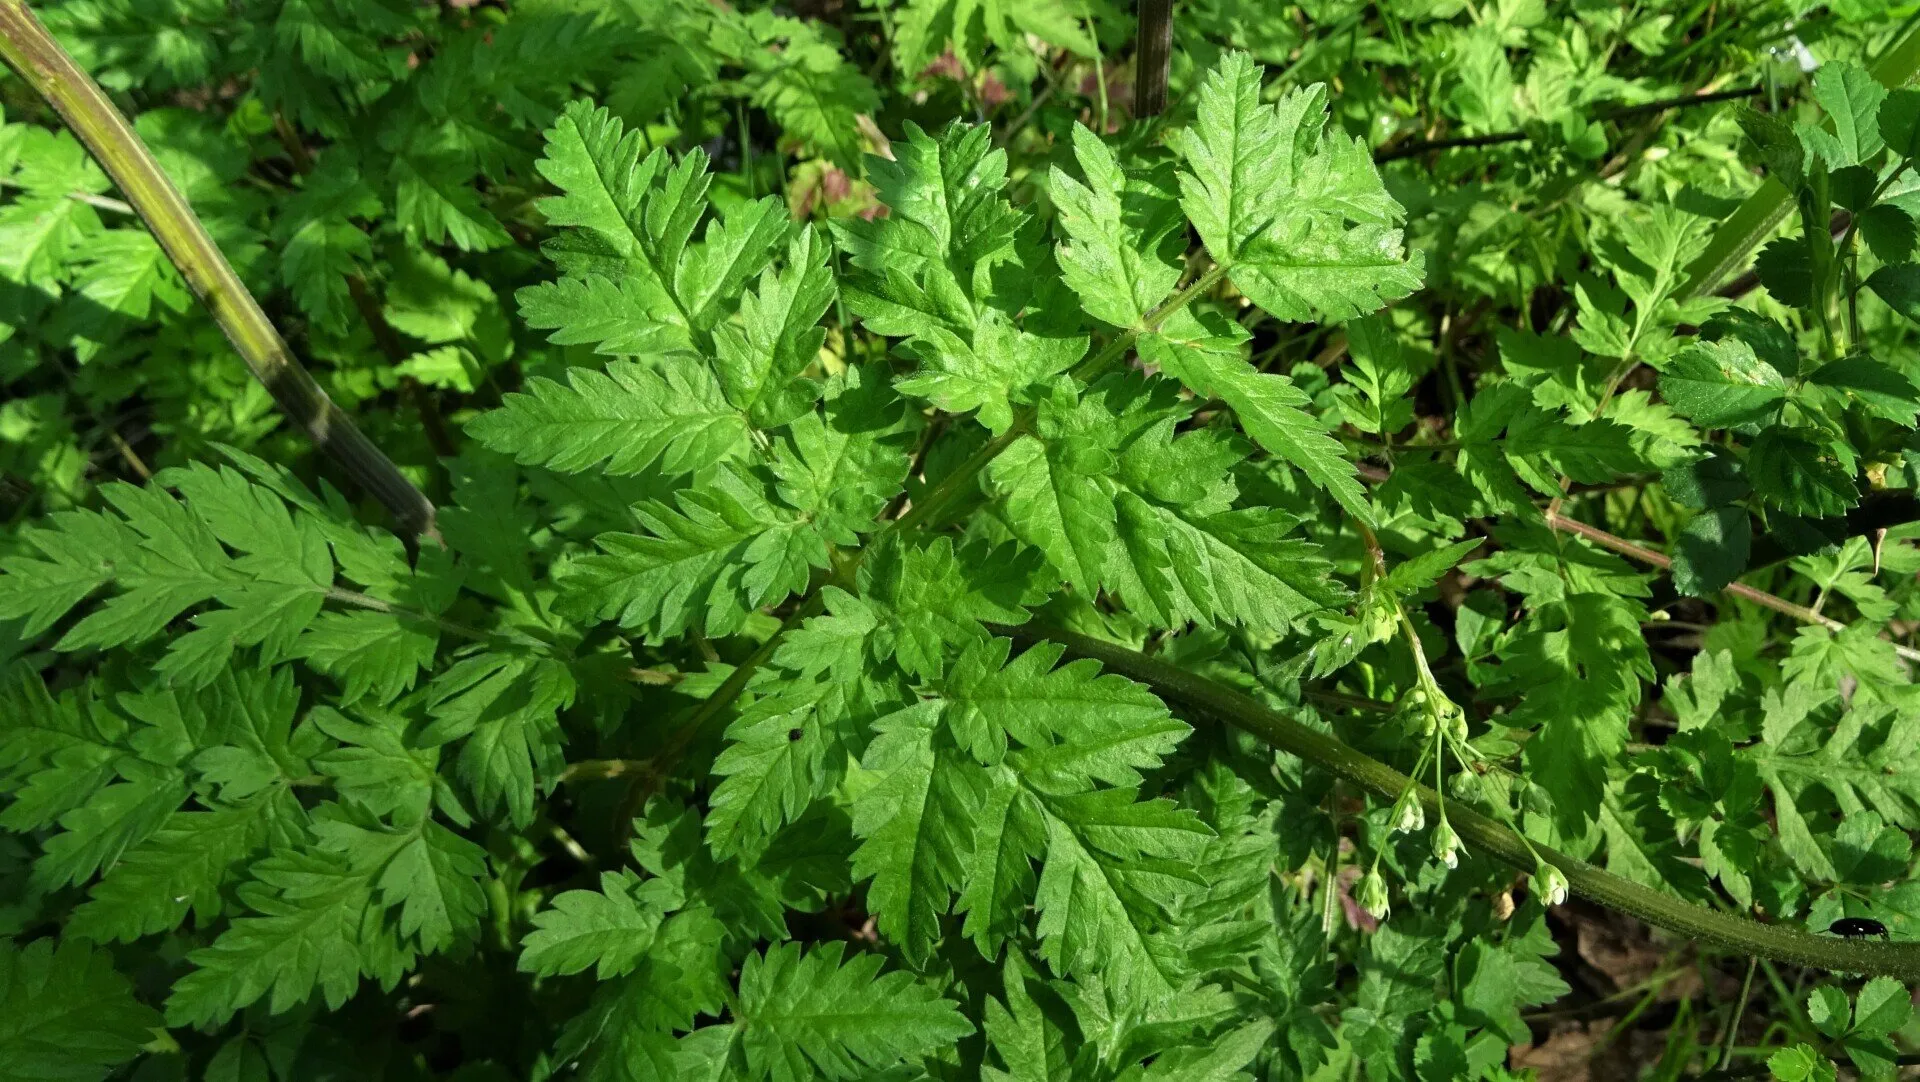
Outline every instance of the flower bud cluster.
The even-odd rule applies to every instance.
[[[1399,814],[1394,825],[1396,831],[1406,833],[1417,832],[1425,827],[1424,809],[1418,799],[1406,799],[1401,803]]]

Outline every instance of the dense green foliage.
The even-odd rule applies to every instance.
[[[1818,931],[1855,916],[1918,940],[1920,488],[1920,108],[1901,10],[1868,3],[1190,2],[1177,6],[1167,114],[1130,117],[1135,21],[1110,0],[874,0],[781,6],[681,0],[66,0],[37,10],[115,99],[319,381],[439,507],[437,538],[402,538],[253,381],[106,175],[17,77],[0,91],[0,1079],[272,1079],[1501,1080],[1535,1076],[1526,1047],[1565,1040],[1618,1077],[1686,1078],[1732,1064],[1786,1079],[1885,1078],[1920,1034],[1904,989],[1635,932],[1633,965],[1605,962],[1606,914],[1567,901],[1560,872],[1495,862],[1411,799],[1372,796],[1047,641],[1048,626],[1123,644],[1252,695],[1548,845],[1688,903]],[[1784,218],[1736,209],[1776,190]]]

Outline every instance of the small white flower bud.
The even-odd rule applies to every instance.
[[[1447,821],[1443,819],[1435,829],[1432,839],[1432,845],[1434,856],[1450,869],[1457,868],[1460,840]]]
[[[1545,905],[1558,905],[1564,903],[1568,895],[1569,884],[1564,874],[1556,867],[1549,865],[1542,865],[1534,877],[1533,887]]]
[[[1423,829],[1425,825],[1424,809],[1418,799],[1409,799],[1402,804],[1394,829],[1399,832],[1411,833]]]

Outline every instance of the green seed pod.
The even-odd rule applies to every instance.
[[[1376,920],[1385,920],[1389,914],[1390,908],[1387,887],[1383,878],[1376,870],[1371,870],[1361,882],[1358,899],[1360,907]]]

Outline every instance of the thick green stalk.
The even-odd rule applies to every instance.
[[[1745,263],[1752,250],[1773,233],[1792,208],[1793,200],[1791,193],[1777,181],[1769,177],[1763,181],[1761,187],[1738,207],[1717,229],[1708,247],[1687,269],[1688,280],[1679,293],[1682,298],[1697,296],[1707,292]]]
[[[107,172],[256,377],[267,388],[281,408],[325,452],[392,513],[403,536],[436,536],[434,506],[332,401],[296,359],[184,199],[123,116],[94,81],[51,36],[23,0],[0,0],[0,55],[61,117]]]
[[[1562,871],[1574,893],[1680,935],[1746,955],[1841,972],[1889,976],[1908,981],[1920,980],[1920,943],[1847,940],[1814,934],[1784,925],[1764,924],[1672,898],[1542,845],[1530,845],[1513,830],[1455,801],[1446,809],[1453,828],[1467,843],[1523,871],[1534,871],[1536,856]],[[1064,645],[1072,653],[1098,660],[1108,669],[1147,684],[1163,697],[1200,715],[1235,726],[1278,749],[1295,755],[1385,799],[1395,799],[1411,785],[1428,812],[1439,813],[1440,795],[1398,771],[1229,688],[1124,647],[1054,628],[999,629],[1027,640],[1047,639]]]

